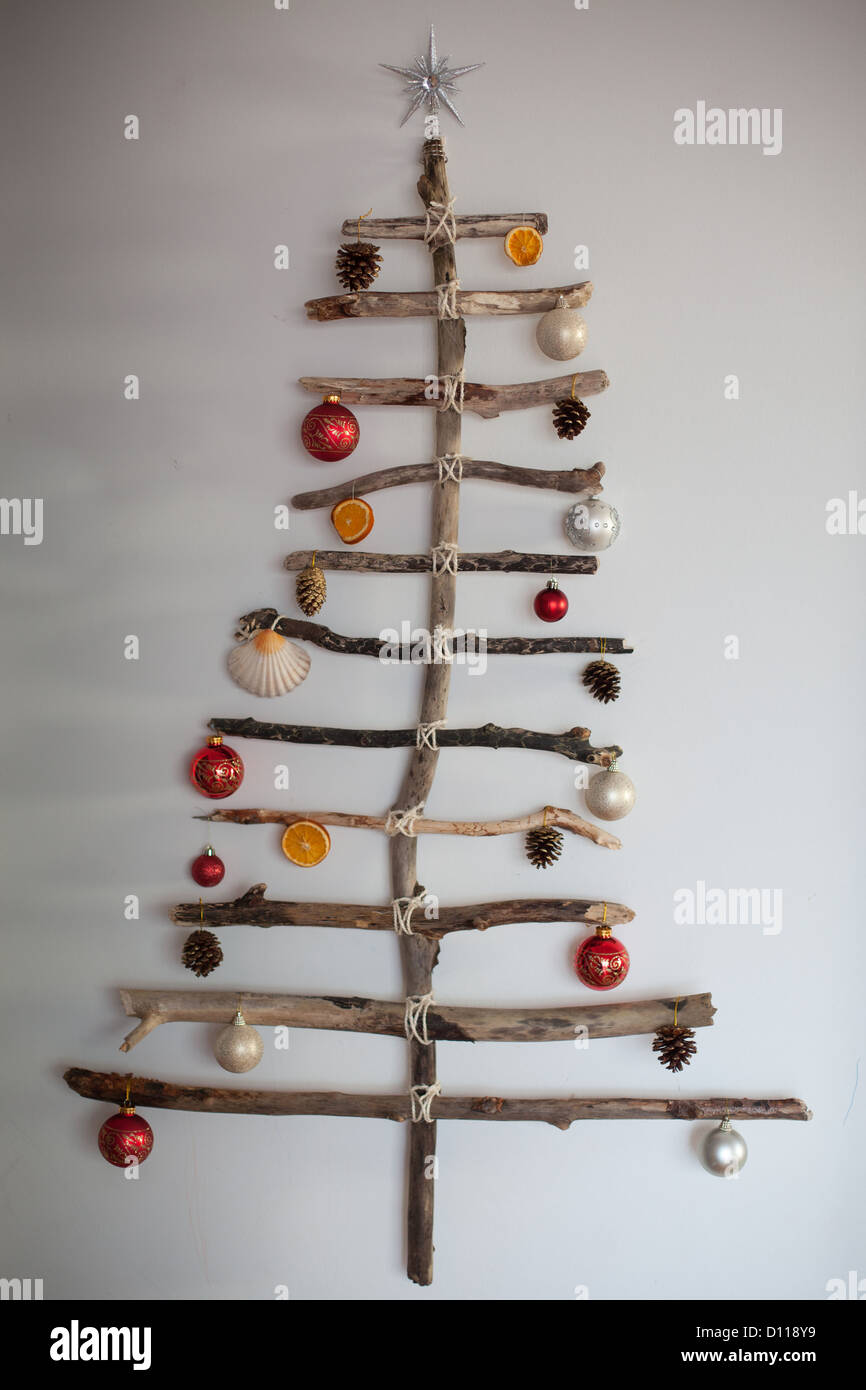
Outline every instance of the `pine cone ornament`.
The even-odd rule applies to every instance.
[[[564,836],[557,828],[550,826],[542,826],[531,829],[526,835],[525,848],[527,856],[531,864],[537,868],[547,868],[559,858],[564,844]]]
[[[555,403],[553,410],[553,423],[559,438],[574,439],[583,431],[590,417],[590,411],[580,399],[574,399],[566,398]]]
[[[315,565],[315,556],[312,563],[299,572],[296,582],[296,594],[298,605],[307,617],[314,617],[323,606],[327,595],[327,586],[324,572]]]
[[[218,938],[209,930],[199,929],[191,933],[184,944],[181,963],[199,977],[204,977],[213,972],[222,962],[223,954]]]
[[[659,1028],[656,1032],[652,1047],[654,1052],[659,1053],[659,1063],[673,1072],[680,1072],[685,1065],[689,1065],[692,1057],[697,1053],[697,1047],[694,1041],[694,1030],[680,1026],[670,1025]]]
[[[606,703],[616,700],[620,693],[620,673],[617,667],[608,661],[599,659],[592,662],[586,667],[582,675],[582,683],[589,691],[593,697],[601,702]]]
[[[359,241],[355,243],[345,243],[340,246],[335,263],[337,277],[346,290],[352,293],[367,289],[377,277],[382,260],[378,246],[372,243]]]

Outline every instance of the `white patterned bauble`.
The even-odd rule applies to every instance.
[[[578,550],[594,552],[604,550],[610,546],[619,534],[621,523],[619,513],[612,505],[598,498],[591,498],[585,501],[574,504],[567,513],[564,520],[565,531],[569,540]]]

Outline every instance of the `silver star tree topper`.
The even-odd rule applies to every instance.
[[[485,65],[477,63],[457,68],[448,68],[449,56],[438,58],[434,30],[431,24],[428,53],[417,58],[413,67],[407,68],[385,64],[381,66],[407,79],[405,90],[412,98],[409,109],[401,122],[402,127],[425,101],[432,112],[438,116],[441,104],[445,106],[463,126],[463,121],[451,99],[451,94],[457,90],[454,85],[455,79]]]

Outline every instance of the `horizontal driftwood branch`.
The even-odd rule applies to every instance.
[[[515,727],[505,728],[489,723],[481,727],[460,729],[440,728],[435,732],[439,748],[485,747],[495,749],[517,749],[553,752],[575,761],[605,767],[623,756],[620,746],[593,747],[589,741],[591,734],[589,729],[577,726],[558,734]],[[260,721],[250,718],[215,717],[209,721],[209,727],[216,733],[231,737],[252,738],[308,745],[387,749],[417,746],[416,728],[395,730],[341,728]]]
[[[305,308],[309,319],[322,322],[349,318],[437,316],[438,296],[435,291],[395,292],[371,291],[341,294],[306,301]],[[570,308],[584,307],[589,301],[593,288],[590,281],[560,287],[524,290],[473,291],[456,290],[456,316],[477,315],[500,315],[538,313],[555,308],[560,296]]]
[[[548,217],[544,212],[458,215],[454,218],[457,238],[504,238],[509,231],[521,226],[532,226],[544,236],[548,229]],[[364,240],[389,239],[401,239],[424,240],[427,224],[426,217],[398,217],[394,218],[363,218]],[[343,222],[340,234],[344,237],[356,237],[358,232],[358,218],[350,218]]]
[[[408,1095],[367,1095],[332,1092],[295,1092],[188,1086],[158,1080],[70,1067],[63,1076],[70,1089],[84,1098],[120,1104],[130,1080],[132,1099],[142,1108],[242,1114],[333,1116],[384,1119],[402,1122],[411,1119],[411,1103]],[[575,1121],[605,1119],[641,1119],[720,1120],[726,1115],[732,1120],[769,1119],[808,1121],[813,1115],[801,1099],[659,1098],[543,1098],[461,1097],[438,1095],[432,1104],[436,1120],[540,1121],[565,1131]]]
[[[621,841],[612,833],[564,808],[549,807],[544,810],[516,818],[484,822],[470,821],[436,820],[419,817],[414,822],[415,833],[450,834],[473,837],[489,837],[513,833],[521,833],[545,824],[577,834],[609,849],[621,849]],[[195,816],[198,820],[246,825],[261,824],[277,824],[288,825],[300,819],[310,819],[330,827],[385,830],[386,817],[344,812],[252,808],[238,809],[220,807],[211,812]]]
[[[589,498],[601,492],[605,466],[600,462],[587,469],[551,470],[510,465],[492,461],[474,460],[463,457],[461,479],[484,480],[562,492],[583,498]],[[292,505],[299,510],[310,510],[332,506],[350,493],[359,496],[393,487],[418,483],[434,483],[439,481],[439,468],[435,462],[413,465],[399,465],[365,474],[337,485],[297,494],[292,499]]]
[[[405,1002],[346,996],[311,996],[241,991],[120,989],[120,995],[126,1014],[141,1021],[120,1047],[127,1052],[159,1025],[171,1022],[230,1022],[239,1007],[250,1024],[355,1032],[398,1037],[405,1037]],[[711,1026],[715,1012],[710,993],[635,1002],[520,1008],[466,1007],[431,1003],[426,1014],[427,1035],[436,1041],[503,1042],[572,1041],[579,1034],[593,1038],[623,1037],[650,1033],[671,1022],[676,1007],[678,1022],[687,1027]]]
[[[601,393],[609,386],[609,379],[603,369],[592,370],[533,382],[496,385],[465,382],[462,408],[486,418],[495,418],[502,412],[550,404],[573,393],[580,398]],[[301,377],[298,382],[307,390],[322,395],[337,392],[345,404],[419,406],[437,409],[442,407],[442,397],[427,398],[427,381],[423,378],[365,378]]]
[[[599,559],[594,555],[528,553],[506,550],[497,552],[479,553],[459,552],[458,567],[461,572],[521,572],[547,574],[568,574],[587,575],[596,573]],[[290,571],[302,570],[310,564],[315,556],[317,566],[322,569],[378,573],[430,573],[432,569],[431,554],[400,554],[351,551],[306,551],[292,552],[284,559],[284,568]]]
[[[283,901],[266,898],[266,884],[254,885],[232,902],[182,903],[172,908],[169,915],[172,923],[188,925],[204,924],[211,927],[246,925],[262,928],[278,926],[308,926],[383,931],[395,930],[392,906]],[[475,930],[483,931],[495,926],[519,923],[548,923],[581,922],[591,926],[605,922],[614,927],[632,921],[635,913],[626,906],[597,899],[555,898],[524,898],[448,907],[435,903],[435,915],[428,920],[422,906],[411,918],[411,928],[414,934],[436,938],[455,932]],[[416,885],[416,897],[426,892],[422,886]]]
[[[393,644],[387,634],[379,637],[353,637],[337,633],[325,625],[307,620],[280,616],[274,607],[250,611],[238,620],[237,637],[242,640],[258,629],[274,627],[277,632],[294,640],[308,641],[326,650],[340,654],[364,655],[381,660]],[[623,638],[602,636],[484,638],[473,630],[454,632],[453,651],[465,650],[471,652],[483,649],[487,655],[535,655],[559,653],[599,653],[603,642],[606,655],[629,654],[634,651]],[[413,666],[439,663],[434,653],[427,661],[413,656],[414,642],[407,642],[398,664]]]

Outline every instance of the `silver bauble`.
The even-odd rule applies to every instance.
[[[560,295],[555,308],[545,313],[538,322],[536,333],[536,340],[541,351],[550,358],[561,361],[568,360],[580,354],[586,345],[587,337],[587,326],[581,315],[567,306],[565,298]]]
[[[577,503],[570,508],[564,519],[565,532],[569,540],[578,550],[595,552],[608,548],[620,533],[620,516],[614,507],[598,498],[591,498],[586,501]]]
[[[233,1073],[244,1073],[254,1068],[261,1060],[265,1044],[260,1034],[253,1026],[246,1024],[242,1013],[239,1009],[233,1022],[219,1033],[214,1046],[215,1057],[222,1068]]]
[[[710,1131],[702,1141],[699,1152],[700,1160],[704,1168],[713,1175],[725,1177],[736,1177],[746,1162],[748,1155],[747,1145],[742,1136],[731,1127],[730,1121],[726,1116],[717,1129]]]
[[[588,810],[597,817],[607,821],[620,819],[630,813],[635,801],[635,789],[629,777],[619,770],[609,769],[599,773],[589,781],[585,793],[585,799]]]

